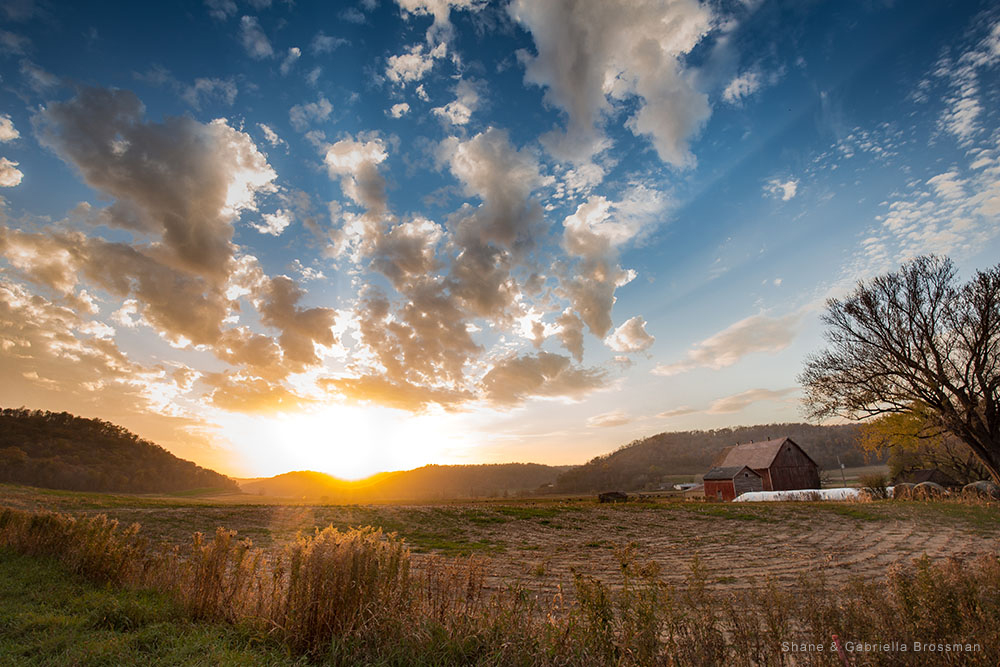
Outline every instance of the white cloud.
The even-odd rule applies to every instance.
[[[17,169],[18,162],[11,161],[6,158],[0,157],[0,187],[13,187],[20,184],[23,177],[23,173]]]
[[[446,55],[446,47],[443,43],[426,52],[423,44],[412,45],[406,53],[392,56],[388,59],[387,67],[385,72],[388,79],[396,84],[401,85],[421,80],[433,68],[435,59],[441,58]]]
[[[258,59],[265,59],[273,56],[274,52],[270,42],[262,30],[256,17],[246,16],[241,17],[240,31],[240,35],[242,43],[247,53],[251,58]]]
[[[31,40],[26,37],[4,30],[0,30],[0,52],[16,55],[25,55],[31,47]]]
[[[22,60],[20,67],[20,71],[27,81],[28,85],[35,91],[41,94],[45,93],[58,86],[61,80],[58,77],[48,72],[36,64],[28,60]]]
[[[291,70],[295,63],[301,56],[301,50],[297,47],[290,47],[287,53],[279,68],[282,75],[287,75]]]
[[[994,67],[1000,60],[1000,20],[993,20],[984,37],[974,46],[955,57],[948,55],[942,57],[938,62],[933,73],[937,77],[945,80],[948,91],[945,98],[946,107],[939,119],[939,127],[954,136],[963,144],[967,144],[982,129],[981,119],[984,109],[981,78],[983,71]],[[926,99],[926,91],[921,91],[922,98]]]
[[[348,44],[348,40],[341,38],[336,38],[325,34],[324,32],[320,31],[314,37],[310,45],[310,49],[314,55],[318,55],[331,53],[340,46]]]
[[[453,28],[450,22],[450,13],[452,9],[471,10],[478,10],[486,4],[485,0],[395,0],[403,11],[404,16],[412,15],[431,15],[434,23],[427,29],[426,37],[428,44],[433,45],[449,41],[452,36]]]
[[[283,145],[287,146],[287,143],[277,135],[271,127],[262,123],[258,123],[258,126],[264,134],[265,138],[271,146]]]
[[[238,9],[234,0],[205,0],[205,5],[208,10],[210,16],[218,20],[226,20],[228,17],[237,13]]]
[[[473,112],[477,110],[480,98],[475,86],[470,81],[462,80],[455,87],[456,99],[442,107],[433,108],[432,113],[454,125],[464,125],[468,123]]]
[[[255,210],[258,194],[273,191],[276,174],[249,136],[219,119],[203,125],[188,116],[166,118],[162,123],[144,123],[142,102],[130,91],[81,88],[74,100],[50,104],[35,117],[41,141],[79,170],[86,183],[117,201],[102,211],[104,224],[160,236],[160,254],[198,274],[216,276],[226,271],[234,251],[232,221],[244,210]]]
[[[200,109],[201,102],[208,99],[216,99],[229,106],[233,104],[238,93],[238,89],[235,83],[230,79],[225,80],[206,78],[197,78],[193,84],[185,89],[181,96],[189,104],[196,109]]]
[[[691,0],[608,0],[594,2],[515,0],[509,7],[510,14],[532,34],[538,55],[523,55],[526,66],[525,81],[546,88],[544,100],[568,113],[569,121],[565,134],[548,134],[545,145],[559,158],[582,162],[608,145],[600,128],[619,103],[633,96],[639,100],[638,109],[625,124],[636,136],[648,136],[662,161],[679,166],[693,163],[688,141],[700,130],[710,113],[707,95],[695,89],[690,74],[684,69],[684,59],[711,29],[713,17],[710,7]]]
[[[391,107],[389,111],[389,115],[394,118],[400,118],[410,112],[410,107],[408,103],[403,102],[395,104]]]
[[[262,234],[266,234],[274,236],[278,236],[291,224],[293,217],[291,211],[279,209],[272,214],[262,214],[263,223],[251,223],[252,227]]]
[[[624,410],[616,410],[589,417],[586,422],[588,427],[593,428],[603,428],[623,425],[628,423],[633,419]]]
[[[356,139],[346,138],[327,146],[324,155],[324,162],[331,178],[339,178],[344,194],[357,204],[364,207],[371,213],[377,215],[386,209],[385,181],[377,166],[387,159],[388,155],[384,142],[376,136],[360,136]]]
[[[798,179],[793,178],[785,180],[778,178],[772,178],[764,186],[764,192],[772,197],[779,198],[783,201],[788,201],[796,196],[799,182]]]
[[[735,77],[726,87],[723,92],[723,99],[727,102],[734,105],[738,105],[751,96],[762,87],[762,79],[760,73],[754,70],[748,70]]]
[[[758,388],[748,390],[737,394],[721,398],[713,402],[706,412],[710,414],[724,414],[740,412],[754,403],[764,401],[773,401],[781,399],[796,391],[795,387],[778,390],[773,390]]]
[[[605,344],[614,351],[624,353],[631,353],[643,351],[649,349],[655,341],[654,337],[645,331],[646,323],[642,317],[636,315],[621,325],[605,340]]]
[[[17,139],[21,136],[16,128],[15,128],[11,118],[5,114],[0,114],[0,143],[10,142]]]
[[[658,364],[651,373],[663,376],[670,376],[684,373],[699,367],[705,367],[715,370],[734,365],[747,355],[759,352],[778,352],[788,347],[797,335],[801,314],[797,312],[781,317],[770,317],[760,314],[743,319],[697,344],[689,351],[685,359],[671,364]]]
[[[298,131],[303,132],[307,130],[311,124],[324,121],[328,119],[333,109],[332,105],[326,98],[321,95],[316,102],[314,102],[293,106],[289,111],[289,118],[292,125]]]

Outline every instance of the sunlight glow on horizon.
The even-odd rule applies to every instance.
[[[462,463],[469,451],[478,445],[469,441],[469,433],[460,433],[451,415],[443,414],[411,415],[387,408],[330,404],[314,411],[263,416],[226,415],[219,421],[223,434],[233,443],[235,453],[233,467],[245,470],[254,477],[276,475],[292,471],[309,470],[323,472],[345,480],[358,480],[377,473],[410,469],[433,463],[443,464]]]

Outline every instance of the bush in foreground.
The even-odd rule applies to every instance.
[[[272,557],[221,528],[210,541],[197,534],[189,551],[155,550],[143,544],[136,527],[123,529],[101,517],[80,518],[0,509],[0,544],[25,553],[58,557],[73,570],[100,582],[167,593],[190,617],[230,622],[261,638],[280,639],[293,654],[337,664],[640,665],[788,664],[840,664],[829,648],[833,634],[853,642],[919,644],[979,644],[979,652],[935,652],[935,663],[995,665],[1000,655],[1000,562],[995,556],[970,562],[922,560],[891,568],[883,582],[856,581],[846,589],[832,590],[820,576],[802,580],[794,593],[763,584],[755,590],[737,593],[710,592],[701,566],[695,559],[686,585],[676,588],[663,582],[656,563],[642,563],[629,545],[617,550],[623,584],[615,587],[593,577],[576,575],[570,595],[543,602],[514,583],[488,589],[483,562],[432,558],[416,567],[403,541],[370,527],[342,532],[329,528],[300,538]],[[854,656],[859,664],[927,664],[927,653],[875,651]],[[822,644],[827,651],[789,654],[783,647]]]

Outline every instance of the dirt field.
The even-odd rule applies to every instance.
[[[332,525],[341,528],[370,524],[405,537],[419,560],[433,553],[455,556],[471,554],[487,559],[493,586],[516,580],[543,594],[552,594],[571,581],[573,572],[591,574],[612,582],[617,578],[616,546],[633,542],[640,559],[659,562],[665,580],[682,583],[696,555],[704,567],[711,587],[737,589],[770,581],[788,588],[803,574],[821,573],[834,583],[845,583],[851,576],[882,577],[891,563],[926,555],[934,559],[951,557],[964,558],[1000,551],[1000,506],[956,502],[796,503],[741,505],[659,500],[655,502],[600,505],[589,499],[550,501],[507,501],[426,505],[321,506],[288,504],[250,504],[247,497],[215,498],[163,498],[47,492],[20,487],[0,486],[0,504],[12,507],[106,514],[124,523],[138,522],[151,541],[186,544],[195,531],[210,533],[220,526],[233,529],[263,548],[276,549],[299,532]]]

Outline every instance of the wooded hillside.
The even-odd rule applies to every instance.
[[[174,456],[158,445],[144,440],[120,426],[102,420],[77,417],[65,412],[57,413],[23,409],[0,409],[0,481],[41,487],[82,491],[145,493],[163,493],[212,488],[239,491],[235,481],[225,476]]]
[[[554,483],[560,473],[571,467],[567,466],[556,467],[537,464],[512,463],[508,464],[462,465],[429,465],[407,471],[383,473],[358,481],[345,481],[326,474],[308,471],[292,472],[269,478],[240,481],[244,493],[271,496],[314,498],[325,498],[332,502],[361,502],[391,500],[434,500],[476,497],[503,497],[524,492],[532,492],[545,485]]]
[[[801,423],[785,423],[696,431],[662,433],[632,442],[609,454],[600,456],[559,476],[553,491],[569,493],[602,491],[610,489],[631,490],[656,489],[670,475],[699,475],[707,472],[715,455],[725,447],[734,444],[789,436],[804,449],[822,469],[831,470],[837,468],[837,456],[847,466],[866,465],[864,452],[857,446],[859,425],[819,426]]]

